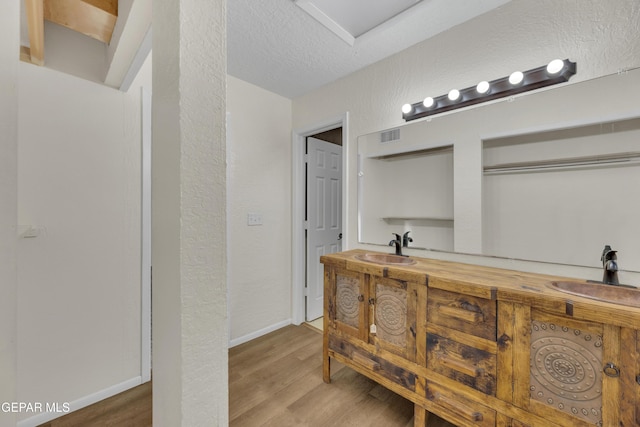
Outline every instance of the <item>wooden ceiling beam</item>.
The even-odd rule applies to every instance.
[[[118,12],[118,0],[44,0],[44,19],[66,27],[108,44],[110,42],[117,18]]]
[[[32,63],[40,66],[44,65],[44,13],[43,0],[25,0],[30,46],[29,50],[30,60]]]

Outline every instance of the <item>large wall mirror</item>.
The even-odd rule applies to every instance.
[[[622,73],[515,97],[410,123],[396,128],[361,136],[358,140],[358,237],[360,243],[387,245],[393,234],[410,231],[413,240],[411,247],[579,266],[601,267],[600,256],[605,244],[617,250],[620,270],[640,272],[640,68]]]

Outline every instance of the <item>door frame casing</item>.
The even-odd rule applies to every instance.
[[[151,340],[152,312],[151,302],[152,286],[151,243],[151,211],[152,207],[151,192],[151,166],[152,137],[151,133],[152,127],[152,91],[141,87],[141,126],[142,130],[141,157],[141,250],[141,368],[141,382],[145,383],[151,380],[152,362],[152,344]]]
[[[346,225],[347,211],[347,176],[348,172],[346,147],[348,146],[348,111],[344,113],[306,127],[292,130],[292,311],[292,324],[299,325],[305,321],[305,285],[306,279],[305,242],[305,200],[306,196],[305,175],[305,143],[306,137],[337,128],[342,127],[342,145],[343,149],[342,164],[342,216],[343,250],[347,250],[348,232]]]

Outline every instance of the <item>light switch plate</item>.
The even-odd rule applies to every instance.
[[[249,226],[253,226],[262,225],[263,223],[263,218],[261,214],[255,213],[249,213],[247,216],[247,223]]]

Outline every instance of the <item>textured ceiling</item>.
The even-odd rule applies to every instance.
[[[423,0],[401,0],[372,2],[371,0],[295,0],[295,4],[302,8],[308,13],[352,46],[356,38],[405,12],[411,7]]]
[[[228,73],[233,76],[288,98],[295,98],[405,49],[424,40],[502,5],[511,0],[424,0],[396,19],[373,30],[356,39],[354,46],[350,46],[296,5],[293,0],[229,0],[227,4],[228,16],[227,28],[228,62]]]
[[[509,2],[511,0],[422,0],[406,12],[356,38],[352,47],[295,4],[295,0],[227,0],[227,55],[228,74],[283,96],[293,99],[383,59],[446,30]],[[133,33],[144,35],[149,27],[150,7],[129,7],[133,0],[120,0],[121,10],[129,10],[126,27],[139,26],[139,31]],[[22,14],[22,45],[28,45],[26,18]],[[119,40],[118,46],[131,42],[134,51],[140,47],[140,39],[132,41]],[[150,4],[150,0],[137,0],[135,4]],[[136,20],[131,17],[136,14],[146,18]],[[125,70],[131,62],[128,55],[126,59]],[[368,0],[373,3],[393,0]]]

